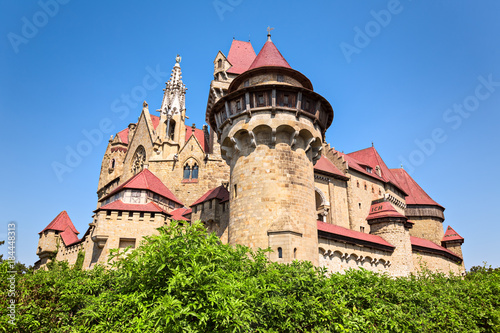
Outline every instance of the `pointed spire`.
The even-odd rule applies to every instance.
[[[181,69],[180,65],[181,59],[181,55],[176,55],[176,62],[172,70],[169,81],[166,83],[166,87],[164,90],[164,95],[162,104],[161,109],[157,110],[163,113],[172,115],[172,114],[181,112],[185,107],[185,94],[187,89],[183,83]]]
[[[464,238],[459,235],[451,226],[448,226],[446,231],[443,237],[442,242],[455,241],[461,241],[463,244]]]
[[[280,67],[291,68],[291,67],[281,54],[277,48],[272,41],[270,32],[273,28],[268,27],[268,32],[268,36],[267,34],[268,39],[251,65],[250,64],[249,70],[254,68],[271,66]]]

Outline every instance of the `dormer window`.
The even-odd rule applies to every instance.
[[[373,169],[372,171],[372,168],[367,166],[366,169],[366,170],[368,173],[372,173]]]

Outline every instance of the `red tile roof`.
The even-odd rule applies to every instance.
[[[268,40],[264,45],[257,56],[248,69],[252,69],[260,67],[274,66],[281,67],[291,68],[291,67],[281,54],[277,48],[271,40]]]
[[[160,121],[160,117],[153,115],[150,114],[151,121],[154,128],[155,130],[158,126]]]
[[[208,143],[206,139],[205,140],[205,135],[203,130],[195,128],[194,131],[194,135],[200,144],[204,152],[206,152],[206,148],[208,147]],[[193,131],[192,127],[188,127],[187,125],[186,130],[186,142],[187,142],[189,138],[193,135]]]
[[[227,189],[222,185],[218,187],[208,191],[205,194],[192,204],[190,205],[191,207],[209,200],[216,198],[220,200],[222,202],[229,200],[229,193]]]
[[[181,208],[171,211],[171,218],[174,220],[180,221],[184,221],[188,222],[191,220],[184,215],[188,214],[188,210],[190,213],[191,209],[184,208]]]
[[[370,212],[366,219],[367,221],[372,220],[380,218],[393,217],[402,218],[406,220],[408,219],[403,215],[396,211],[396,210],[391,203],[387,201],[377,203],[373,203],[370,209]]]
[[[392,174],[394,175],[398,182],[403,188],[408,195],[406,198],[407,205],[433,205],[438,206],[444,209],[444,208],[432,199],[416,182],[404,169],[400,168],[401,169],[391,169]]]
[[[314,170],[318,172],[336,176],[340,176],[343,178],[347,178],[344,173],[337,168],[330,160],[323,155],[322,154],[319,160],[318,160],[314,166]]]
[[[117,133],[117,134],[119,137],[121,142],[128,144],[128,138],[129,128],[127,128],[123,130]]]
[[[369,147],[346,155],[355,159],[356,165],[362,169],[364,174],[374,175],[378,178],[382,178],[385,183],[391,183],[402,191],[405,192],[402,186],[398,182],[397,178],[393,175],[391,171],[386,165],[374,147]],[[376,172],[376,166],[380,166],[381,177],[378,176]],[[366,166],[370,167],[373,171],[371,173],[366,170]],[[349,167],[351,167],[351,163],[349,161]],[[354,168],[360,172],[356,167]]]
[[[352,242],[356,243],[356,241],[366,243],[376,244],[384,246],[390,248],[394,249],[395,247],[379,236],[365,233],[356,231],[335,225],[319,221],[317,221],[317,226],[318,230],[328,233],[344,237],[352,240]]]
[[[173,201],[179,204],[184,205],[162,182],[159,178],[155,176],[152,172],[147,169],[144,169],[139,173],[134,176],[115,189],[107,195],[103,197],[100,201],[102,201],[119,192],[124,189],[140,189],[149,190]]]
[[[227,60],[231,63],[232,67],[227,70],[227,73],[240,74],[246,71],[250,66],[255,59],[256,55],[254,50],[250,42],[246,42],[237,40],[233,40],[227,57]]]
[[[439,253],[449,257],[452,256],[454,260],[455,259],[462,261],[462,257],[461,257],[449,250],[432,242],[432,241],[421,238],[410,236],[411,245],[414,250],[419,250],[419,248],[422,250],[428,250],[431,252]]]
[[[60,235],[63,241],[66,246],[69,246],[80,241],[80,240],[77,235],[72,231],[70,227],[69,227],[60,234]]]
[[[127,128],[117,133],[120,139],[120,141],[126,144],[130,143],[129,142],[128,140],[129,128]],[[160,119],[158,116],[150,115],[150,119],[155,130],[159,124],[160,120]]]
[[[465,239],[459,235],[451,226],[448,226],[446,231],[442,240],[442,242],[453,241],[458,240],[462,241]]]
[[[141,212],[153,212],[168,213],[155,203],[153,202],[149,202],[145,204],[131,204],[125,203],[121,200],[117,200],[105,205],[100,207],[95,211],[106,210],[128,211]]]
[[[68,228],[75,234],[79,234],[79,233],[74,226],[66,211],[62,211],[40,232],[38,233],[40,234],[47,230],[64,231]]]

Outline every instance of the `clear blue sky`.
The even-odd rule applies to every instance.
[[[500,3],[496,1],[467,2],[445,1],[316,1],[312,2],[231,0],[209,1],[123,1],[115,2],[43,0],[38,1],[2,1],[0,5],[1,38],[0,95],[2,158],[0,169],[2,177],[0,239],[6,239],[8,221],[17,221],[18,260],[33,265],[39,232],[62,210],[67,210],[81,236],[86,231],[96,205],[96,191],[101,162],[109,136],[137,121],[142,105],[133,98],[128,106],[123,97],[132,94],[147,100],[153,112],[160,106],[163,88],[178,53],[182,56],[183,79],[188,89],[186,100],[189,123],[203,124],[214,58],[219,50],[227,54],[232,38],[251,41],[257,53],[266,39],[266,26],[274,27],[272,39],[291,66],[308,76],[317,92],[329,100],[335,112],[334,121],[327,133],[327,141],[338,150],[350,152],[374,145],[390,168],[404,166],[434,200],[446,207],[444,227],[449,224],[466,239],[463,248],[466,268],[486,262],[496,267],[500,265],[498,246],[499,159],[500,89]],[[87,154],[58,179],[53,169],[54,162],[66,164],[68,150],[79,148]],[[113,130],[101,130],[104,138],[86,146],[85,131],[98,130],[102,119],[109,119]],[[151,70],[166,74],[158,85],[152,80],[142,83]],[[6,253],[6,246],[1,246],[0,253]]]

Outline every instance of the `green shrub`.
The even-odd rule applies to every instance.
[[[82,271],[76,263],[72,269],[65,263],[55,262],[48,271],[29,272],[18,276],[16,302],[16,326],[11,326],[6,318],[6,310],[2,308],[1,330],[7,332],[267,332],[500,332],[500,270],[476,269],[465,277],[447,276],[426,271],[416,276],[396,279],[359,269],[330,275],[309,263],[296,261],[290,264],[269,263],[267,251],[252,252],[248,247],[223,245],[214,234],[207,235],[203,226],[197,223],[187,227],[175,222],[160,229],[158,235],[147,237],[137,249],[123,253],[114,251],[112,269],[97,267],[89,271]],[[7,287],[8,267],[4,263],[0,265],[2,291]],[[3,304],[9,300],[3,293],[1,299]]]

